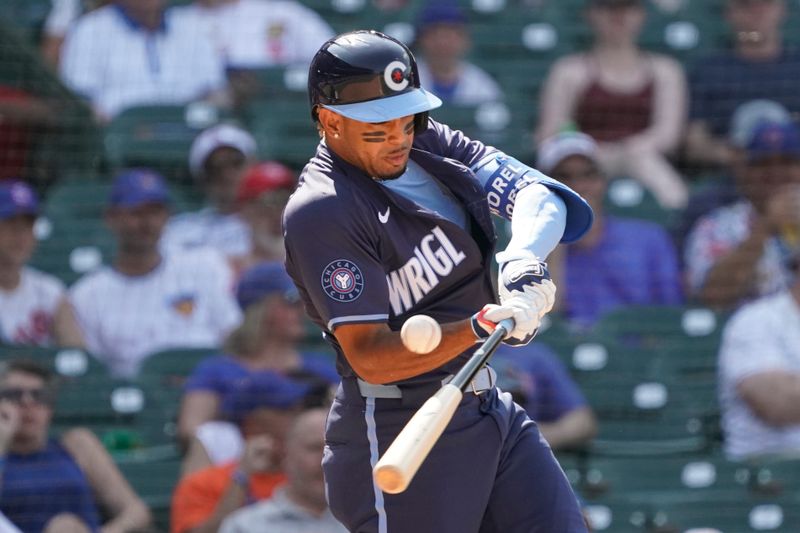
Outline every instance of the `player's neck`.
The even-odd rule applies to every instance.
[[[17,267],[2,265],[0,265],[0,289],[7,291],[15,290],[19,286],[21,279],[21,269]]]
[[[114,262],[114,269],[121,273],[128,276],[140,276],[150,273],[158,267],[162,260],[161,254],[156,250],[149,253],[138,253],[134,254],[122,252],[118,253]]]

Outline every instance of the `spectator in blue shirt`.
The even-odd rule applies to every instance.
[[[578,386],[572,379],[567,370],[550,348],[540,342],[534,342],[523,347],[513,348],[503,344],[493,356],[492,365],[498,375],[498,384],[502,390],[511,393],[517,403],[521,405],[537,424],[541,433],[554,450],[578,446],[591,440],[596,432],[597,426],[594,414]]]
[[[310,380],[325,386],[339,382],[331,357],[324,354],[301,351],[297,344],[304,334],[302,311],[295,286],[280,262],[263,262],[243,272],[236,290],[237,300],[244,314],[242,324],[229,335],[224,347],[224,353],[202,361],[187,380],[178,423],[180,436],[184,444],[189,443],[203,424],[228,418],[225,408],[238,383],[243,379],[259,373],[279,373]],[[211,462],[218,463],[232,457],[216,457],[209,448]],[[215,441],[220,439],[220,427],[213,430]]]
[[[573,244],[558,247],[550,257],[550,271],[558,287],[557,306],[575,326],[589,327],[605,313],[619,307],[629,305],[677,305],[683,302],[682,286],[677,252],[669,234],[664,228],[654,223],[604,214],[604,202],[608,181],[597,165],[597,145],[591,137],[578,132],[563,132],[544,141],[539,148],[538,169],[569,186],[589,202],[595,214],[594,225],[581,240]]]

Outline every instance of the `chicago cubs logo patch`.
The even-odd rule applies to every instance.
[[[323,271],[321,278],[321,284],[324,291],[330,298],[338,302],[350,302],[356,300],[363,293],[364,281],[362,273],[354,262],[344,259],[339,259],[328,264]]]

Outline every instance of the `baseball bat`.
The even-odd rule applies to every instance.
[[[409,484],[450,421],[463,396],[463,392],[481,369],[488,361],[507,334],[514,328],[513,319],[507,319],[500,322],[494,331],[469,359],[451,381],[444,385],[421,406],[397,436],[373,469],[373,475],[376,483],[383,492],[395,494],[405,491]]]

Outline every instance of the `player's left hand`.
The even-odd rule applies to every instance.
[[[510,346],[527,345],[537,332],[540,322],[537,309],[526,295],[522,294],[511,298],[501,305],[488,304],[479,312],[472,317],[472,328],[478,338],[485,340],[502,320],[510,318],[514,320],[514,327],[502,341]]]
[[[508,262],[500,267],[498,290],[501,304],[513,298],[525,295],[536,308],[540,319],[551,310],[555,302],[556,287],[551,279],[545,263],[535,260],[528,259]]]

